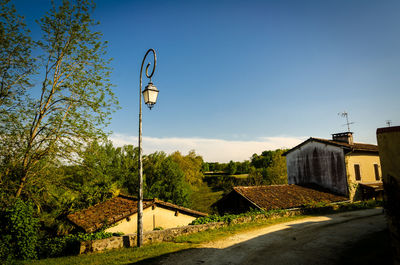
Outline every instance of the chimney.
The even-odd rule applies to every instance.
[[[345,133],[340,133],[332,134],[332,140],[334,141],[343,142],[349,144],[353,144],[353,133],[351,132],[343,132]]]

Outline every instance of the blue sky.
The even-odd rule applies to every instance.
[[[157,53],[157,67],[152,81],[160,91],[158,102],[152,110],[144,109],[143,126],[145,154],[160,149],[168,153],[178,149],[184,153],[193,148],[208,161],[247,160],[254,152],[283,147],[291,147],[309,137],[331,138],[330,133],[346,131],[345,120],[337,114],[344,110],[348,112],[356,142],[376,143],[376,128],[385,126],[385,120],[391,120],[394,125],[400,125],[400,1],[250,1],[158,1],[98,0],[94,15],[101,23],[98,29],[109,43],[108,55],[114,59],[112,81],[122,109],[114,114],[110,129],[114,132],[112,138],[116,144],[136,144],[138,123],[138,92],[140,64],[147,49],[154,48]],[[40,37],[34,22],[50,7],[50,1],[44,0],[29,1],[15,0],[15,4],[19,13],[25,15],[34,37]]]

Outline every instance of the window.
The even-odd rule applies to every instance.
[[[360,181],[361,179],[360,169],[360,165],[356,164],[354,164],[355,176],[356,181]]]
[[[378,180],[379,182],[380,178],[379,172],[379,168],[378,164],[374,164],[375,176],[376,180]]]

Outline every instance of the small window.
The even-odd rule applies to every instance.
[[[356,164],[354,166],[355,173],[355,177],[356,181],[360,181],[361,179],[360,169],[360,165]]]
[[[379,167],[378,164],[374,164],[375,176],[376,180],[379,181],[380,179],[379,171]]]

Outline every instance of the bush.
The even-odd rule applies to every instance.
[[[262,211],[258,209],[253,209],[248,212],[240,214],[226,214],[222,216],[216,214],[197,218],[197,219],[193,220],[190,224],[191,225],[205,224],[215,222],[224,222],[229,224],[230,223],[234,220],[239,218],[242,217],[252,216],[253,217],[257,215],[261,215],[262,214],[268,217],[272,215],[272,214],[286,212],[283,210],[278,210]]]
[[[0,244],[0,259],[6,260],[14,258],[26,260],[27,259],[37,259],[37,254],[36,249],[38,242],[38,234],[39,222],[38,218],[34,217],[34,209],[32,203],[28,202],[25,202],[18,198],[10,207],[1,212],[0,222],[1,226],[0,231],[1,235]]]
[[[41,257],[55,257],[69,255],[74,255],[79,253],[80,242],[91,240],[95,240],[107,238],[114,236],[119,236],[124,233],[114,233],[106,232],[103,230],[93,233],[82,233],[67,235],[68,236],[50,238],[42,240],[39,251]]]

